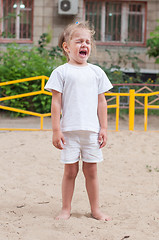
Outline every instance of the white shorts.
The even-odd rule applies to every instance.
[[[63,149],[61,152],[61,162],[67,164],[71,164],[79,161],[80,159],[85,162],[91,163],[95,163],[103,161],[103,157],[98,140],[98,133],[89,131],[71,131],[67,132],[63,132],[66,144],[64,146],[63,144]]]

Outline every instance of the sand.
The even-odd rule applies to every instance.
[[[82,240],[86,239],[91,240],[155,240],[159,239],[159,132],[149,132],[138,131],[132,132],[125,130],[117,132],[108,130],[108,145],[103,149],[104,161],[98,165],[98,169],[100,188],[100,204],[102,211],[111,216],[112,220],[108,222],[97,221],[91,217],[88,199],[85,187],[84,178],[81,168],[82,164],[80,162],[80,171],[77,177],[75,191],[72,204],[72,214],[70,219],[66,221],[62,220],[58,221],[54,219],[61,207],[61,181],[63,173],[63,164],[60,163],[60,151],[54,148],[51,143],[52,134],[50,131],[38,132],[18,132],[0,131],[0,219],[0,240]]]

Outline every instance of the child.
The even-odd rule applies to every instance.
[[[63,50],[69,62],[56,68],[52,73],[45,87],[46,90],[52,91],[52,104],[51,109],[52,115],[53,145],[57,148],[61,150],[61,160],[64,164],[64,172],[62,184],[62,209],[56,219],[67,219],[70,217],[72,196],[74,191],[75,179],[78,173],[80,156],[83,162],[83,171],[86,182],[86,187],[90,203],[92,217],[99,220],[109,221],[109,217],[100,211],[99,204],[99,195],[97,171],[97,163],[103,160],[102,155],[101,148],[106,145],[107,135],[107,106],[104,93],[113,87],[102,69],[92,64],[86,63],[91,53],[91,48],[93,44],[93,39],[94,31],[90,29],[87,23],[75,23],[68,26],[64,31],[59,40],[59,45]],[[61,109],[62,113],[61,124],[60,123],[60,119]]]

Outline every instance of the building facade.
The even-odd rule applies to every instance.
[[[105,50],[109,50],[114,59],[118,58],[119,54],[123,56],[130,51],[130,47],[135,52],[139,53],[139,58],[144,61],[139,66],[146,72],[159,72],[159,67],[153,58],[151,60],[147,55],[146,40],[150,37],[150,33],[154,30],[157,25],[157,19],[159,19],[159,0],[130,0],[52,0],[0,0],[0,48],[3,48],[8,42],[16,42],[20,44],[37,45],[40,37],[44,33],[51,32],[52,38],[49,46],[56,46],[58,43],[58,38],[60,33],[67,24],[78,21],[87,20],[94,25],[95,31],[96,48],[89,61],[96,63],[110,65],[112,60]],[[131,67],[128,62],[128,67]]]

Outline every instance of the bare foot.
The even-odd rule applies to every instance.
[[[70,217],[70,211],[65,210],[61,210],[61,211],[57,217],[54,219],[59,220],[68,220]]]
[[[94,212],[92,213],[92,217],[98,220],[106,221],[110,221],[112,219],[110,217],[99,211]]]

